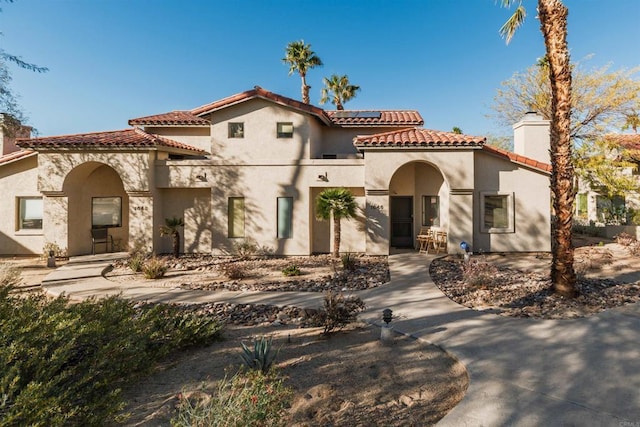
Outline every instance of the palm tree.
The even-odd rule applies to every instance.
[[[538,14],[545,43],[551,87],[551,116],[550,149],[552,170],[551,175],[551,188],[555,215],[552,224],[552,260],[551,273],[552,289],[562,296],[573,298],[578,295],[574,265],[574,250],[572,242],[573,209],[575,196],[574,183],[574,172],[572,160],[572,149],[570,137],[571,91],[571,77],[570,58],[566,39],[568,10],[561,0],[538,0]],[[509,7],[517,1],[518,5],[515,12],[499,31],[508,43],[519,26],[523,23],[526,13],[521,0],[502,0],[502,6]]]
[[[182,218],[173,217],[171,218],[165,218],[165,225],[160,228],[160,232],[161,236],[169,236],[172,238],[173,248],[173,254],[175,258],[178,258],[180,254],[180,235],[178,227],[183,227],[184,223]]]
[[[316,217],[321,220],[329,220],[332,216],[334,227],[334,239],[333,256],[337,258],[339,255],[341,236],[341,218],[350,219],[356,216],[357,205],[353,194],[348,190],[344,188],[330,188],[321,192],[316,199]]]
[[[303,40],[288,43],[286,50],[286,56],[281,60],[285,63],[290,65],[289,72],[289,76],[296,72],[300,75],[302,82],[302,102],[308,104],[310,103],[309,92],[310,87],[306,82],[306,76],[308,69],[321,66],[323,65],[321,60],[311,49],[311,44],[305,44]]]
[[[326,103],[331,96],[331,103],[335,105],[338,110],[344,110],[343,104],[352,99],[356,96],[356,92],[361,89],[359,86],[350,84],[349,80],[347,75],[339,76],[334,74],[328,79],[323,77],[323,81],[325,86],[322,90],[320,103],[322,104]]]

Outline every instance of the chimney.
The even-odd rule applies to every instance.
[[[535,112],[527,112],[520,121],[513,125],[514,135],[514,153],[545,163],[550,164],[550,120],[546,120],[542,116]]]
[[[20,149],[16,144],[16,138],[30,138],[32,128],[28,126],[23,126],[19,120],[7,113],[0,113],[0,155],[5,155],[20,150]]]

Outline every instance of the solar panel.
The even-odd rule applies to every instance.
[[[339,118],[381,118],[381,111],[346,111],[342,110],[334,112],[334,117]]]

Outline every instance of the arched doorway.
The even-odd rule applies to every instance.
[[[421,227],[438,227],[446,231],[449,225],[449,187],[442,174],[434,165],[421,161],[413,161],[403,165],[396,170],[389,183],[390,241],[390,247],[415,247],[416,236]]]
[[[67,174],[63,186],[63,191],[68,200],[67,224],[68,228],[68,235],[67,249],[70,256],[88,254],[92,253],[91,234],[91,228],[107,228],[118,248],[126,248],[128,243],[129,219],[128,213],[129,207],[128,196],[124,189],[122,179],[116,171],[108,165],[97,162],[87,162],[76,167]],[[106,248],[100,247],[101,252]]]

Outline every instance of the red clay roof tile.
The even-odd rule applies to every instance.
[[[34,151],[30,150],[20,150],[1,156],[0,157],[0,165],[7,164],[20,159],[32,156],[38,154]]]
[[[162,147],[190,151],[196,153],[205,153],[205,151],[190,145],[176,141],[157,135],[145,132],[140,129],[127,129],[125,130],[69,135],[27,139],[17,139],[17,145],[23,148],[40,149],[69,148],[135,148],[133,149],[146,148]]]
[[[422,128],[412,128],[371,135],[362,136],[358,136],[353,140],[356,147],[415,147],[433,147],[472,146],[481,146],[487,139],[483,137],[476,137],[467,135],[436,131]]]
[[[493,146],[483,145],[482,150],[491,154],[499,156],[516,163],[522,164],[546,172],[551,172],[552,168],[550,164],[545,163],[526,157],[519,155],[515,153],[498,148]]]
[[[335,111],[326,111],[333,124],[344,126],[420,126],[425,123],[418,111],[410,110],[339,110]]]
[[[207,120],[197,116],[188,111],[174,111],[170,112],[149,116],[132,119],[128,121],[129,125],[136,126],[136,125],[147,126],[209,126],[210,122]]]

